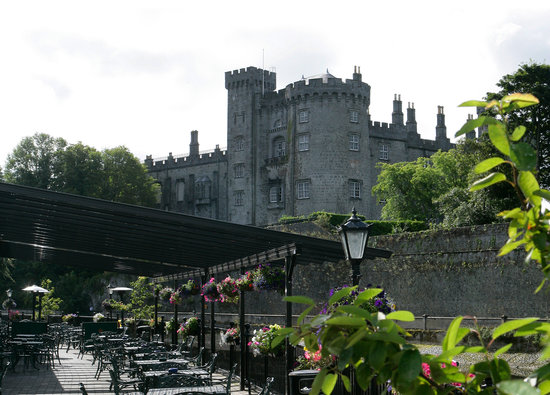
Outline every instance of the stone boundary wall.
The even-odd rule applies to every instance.
[[[497,257],[499,249],[507,240],[507,224],[492,225],[458,228],[448,230],[430,231],[373,237],[369,241],[369,246],[393,251],[393,256],[388,259],[365,260],[361,265],[362,276],[360,286],[374,285],[384,288],[400,310],[410,310],[417,318],[427,313],[430,317],[429,327],[434,327],[436,317],[474,316],[482,318],[500,318],[503,314],[510,318],[534,317],[549,318],[549,296],[545,290],[533,294],[543,277],[534,263],[524,264],[524,251],[513,252],[503,257]],[[293,295],[307,295],[319,303],[319,310],[328,299],[329,289],[350,283],[351,268],[347,262],[321,264],[298,264],[294,270],[293,285]],[[285,305],[279,292],[247,292],[245,299],[246,313],[252,315],[246,319],[254,328],[271,323],[280,323],[285,313]],[[281,230],[324,237],[335,237],[312,223],[299,223],[277,227]],[[215,313],[238,313],[238,305],[215,303]],[[181,311],[200,311],[199,299],[185,302]],[[216,323],[222,326],[235,315],[216,316]],[[298,314],[303,310],[303,305],[294,305],[292,314]],[[224,273],[216,276],[219,281],[227,275],[238,276],[238,273]],[[422,328],[423,322],[419,320],[412,326]]]
[[[521,317],[534,316],[545,318],[549,316],[549,294],[544,290],[534,294],[543,277],[535,263],[524,264],[525,251],[519,250],[498,258],[498,251],[507,239],[507,224],[495,224],[443,230],[396,234],[374,237],[369,240],[369,246],[393,251],[392,258],[363,261],[361,265],[362,278],[359,286],[370,284],[383,287],[394,300],[398,308],[408,310],[417,315],[443,316],[472,315],[480,317]],[[320,301],[326,300],[329,288],[349,283],[350,267],[344,261],[339,264],[327,263],[322,268],[311,265],[297,265],[294,277],[294,295],[304,294]],[[311,224],[296,224],[295,233],[301,233],[300,229],[321,236],[322,230],[314,231]],[[292,225],[286,225],[285,230],[291,230]]]

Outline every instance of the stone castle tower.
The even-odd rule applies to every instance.
[[[227,135],[227,151],[216,150],[206,154],[199,154],[198,131],[191,131],[190,155],[174,159],[171,154],[165,160],[154,160],[149,155],[145,161],[150,173],[162,185],[161,208],[210,218],[220,219],[242,224],[263,225],[274,223],[282,216],[301,216],[316,211],[347,213],[354,207],[367,218],[378,219],[382,207],[370,193],[378,174],[377,163],[410,161],[422,156],[429,156],[439,150],[448,150],[453,146],[447,137],[443,107],[438,107],[435,140],[422,139],[417,131],[414,104],[409,103],[405,122],[400,95],[395,95],[391,123],[372,122],[369,115],[370,86],[362,80],[360,69],[356,67],[351,79],[341,80],[328,72],[300,80],[276,91],[276,73],[252,67],[225,73],[225,84],[228,94]]]

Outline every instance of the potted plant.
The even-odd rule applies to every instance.
[[[177,332],[182,338],[183,342],[184,341],[190,336],[195,336],[199,334],[200,333],[200,329],[199,320],[197,317],[191,317],[181,323],[180,327]]]
[[[206,302],[215,302],[220,300],[220,295],[214,278],[212,278],[202,286],[201,291],[201,295],[204,296]]]
[[[242,275],[237,279],[235,281],[236,285],[239,290],[244,292],[253,291],[254,289],[253,273],[249,271],[246,272],[246,273]]]
[[[240,342],[240,331],[238,327],[234,327],[230,328],[225,331],[221,331],[220,336],[220,345],[238,345]]]
[[[254,356],[265,355],[278,356],[283,352],[284,346],[284,342],[281,342],[274,347],[271,345],[276,336],[277,338],[278,332],[281,328],[281,325],[273,324],[262,328],[258,330],[254,330],[252,339],[248,344]]]
[[[260,290],[274,290],[280,292],[284,291],[285,281],[285,276],[283,268],[278,266],[274,266],[268,263],[259,265],[257,269],[253,272],[252,276],[255,289]]]
[[[186,284],[182,285],[179,289],[179,292],[182,298],[187,298],[196,295],[200,293],[200,288],[198,284],[192,279],[189,279]]]
[[[217,289],[220,295],[220,301],[222,302],[237,303],[239,299],[239,290],[234,279],[229,276],[217,284]]]

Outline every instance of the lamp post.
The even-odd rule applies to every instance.
[[[110,289],[110,293],[112,293],[114,291],[119,293],[120,301],[122,304],[123,302],[123,293],[128,291],[132,291],[134,289],[127,287],[116,287]],[[123,327],[124,325],[124,312],[125,311],[121,310],[121,323]]]
[[[351,217],[346,222],[337,229],[340,236],[346,259],[351,262],[352,270],[352,286],[358,285],[361,276],[360,271],[360,264],[362,260],[365,248],[367,244],[369,234],[368,229],[371,224],[366,224],[357,217],[355,208],[353,208]]]
[[[107,288],[109,295],[109,300],[112,300],[113,290],[113,289],[110,282],[107,286]],[[112,308],[110,308],[109,311],[109,318],[112,319]]]

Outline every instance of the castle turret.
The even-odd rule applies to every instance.
[[[471,131],[466,133],[466,139],[474,139],[476,138],[476,134],[475,129]],[[467,122],[473,120],[474,118],[472,114],[468,114],[467,118]]]
[[[394,95],[393,105],[392,120],[392,124],[403,125],[403,116],[402,107],[401,96],[396,94],[397,95]]]
[[[198,158],[199,156],[199,150],[198,135],[198,131],[196,130],[191,131],[190,153],[190,158]]]
[[[360,67],[356,66],[354,66],[353,80],[361,82],[362,80],[362,76],[360,72]]]
[[[437,118],[436,131],[436,140],[440,140],[447,139],[446,132],[446,130],[444,108],[443,106],[438,106]]]
[[[407,111],[407,115],[406,128],[407,132],[416,133],[417,133],[417,123],[415,117],[415,112],[414,103],[411,104],[409,101]]]

